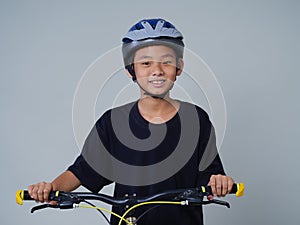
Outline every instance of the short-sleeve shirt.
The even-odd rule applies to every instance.
[[[81,153],[68,169],[79,179],[82,185],[92,192],[98,192],[105,186],[115,181],[114,197],[123,197],[127,195],[146,196],[168,190],[197,187],[201,185],[207,185],[212,174],[225,174],[220,158],[217,151],[214,129],[206,112],[201,108],[193,104],[181,101],[179,110],[176,115],[165,123],[153,124],[144,119],[138,109],[138,102],[134,102],[106,111],[97,121],[86,139]],[[203,219],[202,206],[186,206],[164,205],[159,207],[145,206],[134,209],[134,217],[139,218],[138,225],[168,224],[177,225],[203,225]],[[122,206],[113,206],[113,212],[122,215],[126,209]],[[117,225],[120,220],[112,215],[110,224]],[[143,212],[154,207],[140,218]]]

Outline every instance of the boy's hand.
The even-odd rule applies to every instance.
[[[231,190],[234,183],[234,181],[231,177],[218,174],[220,175],[212,175],[208,184],[208,186],[211,186],[212,192],[213,196],[212,196],[208,196],[209,201],[210,200],[214,198],[212,197],[215,196],[222,197],[226,196],[226,194],[230,193]]]
[[[46,182],[39,182],[41,183],[34,184],[29,186],[28,188],[28,192],[32,199],[33,198],[35,201],[43,203],[44,202],[49,202],[48,197],[50,193],[53,189],[53,187],[52,183]]]

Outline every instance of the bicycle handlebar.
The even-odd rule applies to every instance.
[[[98,210],[110,225],[108,218],[102,213],[102,210],[110,213],[120,219],[119,225],[124,221],[130,225],[136,225],[138,220],[150,210],[146,211],[138,218],[128,215],[136,208],[144,205],[153,204],[159,205],[166,204],[189,205],[201,205],[212,204],[212,203],[226,206],[229,208],[230,206],[228,202],[214,199],[208,200],[203,200],[205,196],[209,196],[213,194],[210,186],[202,186],[198,188],[182,189],[175,189],[144,197],[128,196],[121,198],[112,197],[104,194],[84,192],[73,192],[51,191],[49,195],[49,200],[58,202],[55,204],[44,204],[35,206],[31,209],[31,213],[37,210],[48,208],[54,208],[67,209],[81,207],[85,207],[78,203],[85,202]],[[97,200],[112,205],[120,205],[125,206],[126,212],[121,216],[111,211],[101,208],[95,206],[86,200]],[[29,196],[28,190],[18,190],[16,193],[16,202],[22,206],[24,200],[35,200]],[[230,194],[235,194],[238,198],[244,194],[244,183],[237,183],[233,185]],[[149,209],[153,209],[153,207]]]
[[[57,201],[60,207],[58,208],[67,208],[74,204],[78,204],[85,200],[96,200],[104,202],[111,205],[139,204],[139,203],[157,200],[173,200],[188,201],[191,203],[197,203],[199,204],[203,202],[203,197],[206,196],[212,195],[212,191],[210,186],[201,186],[200,188],[180,189],[171,190],[159,193],[154,195],[143,197],[138,197],[136,196],[132,197],[128,197],[118,198],[109,196],[104,194],[84,192],[74,192],[52,191],[50,192],[49,199],[51,201]],[[27,190],[20,190],[16,192],[16,202],[20,205],[22,205],[24,200],[34,200],[30,196]],[[244,183],[235,183],[232,188],[230,194],[235,194],[238,198],[244,194]]]

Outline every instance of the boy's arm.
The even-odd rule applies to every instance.
[[[49,182],[42,182],[35,184],[31,185],[28,187],[28,191],[31,197],[37,201],[40,202],[48,202],[48,198],[49,194],[52,190],[57,190],[69,192],[74,190],[79,187],[81,183],[80,182],[78,178],[71,172],[69,171],[65,171],[54,180],[55,181]]]

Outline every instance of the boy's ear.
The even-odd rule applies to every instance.
[[[131,80],[132,78],[132,81],[136,82],[136,77],[133,65],[134,64],[130,65],[129,65],[125,67],[125,70],[127,75]]]
[[[177,62],[177,68],[176,75],[179,76],[180,76],[183,70],[184,64],[184,62],[182,58],[179,58]]]
[[[129,69],[125,69],[127,75],[131,80],[133,76],[131,74],[128,70]]]

